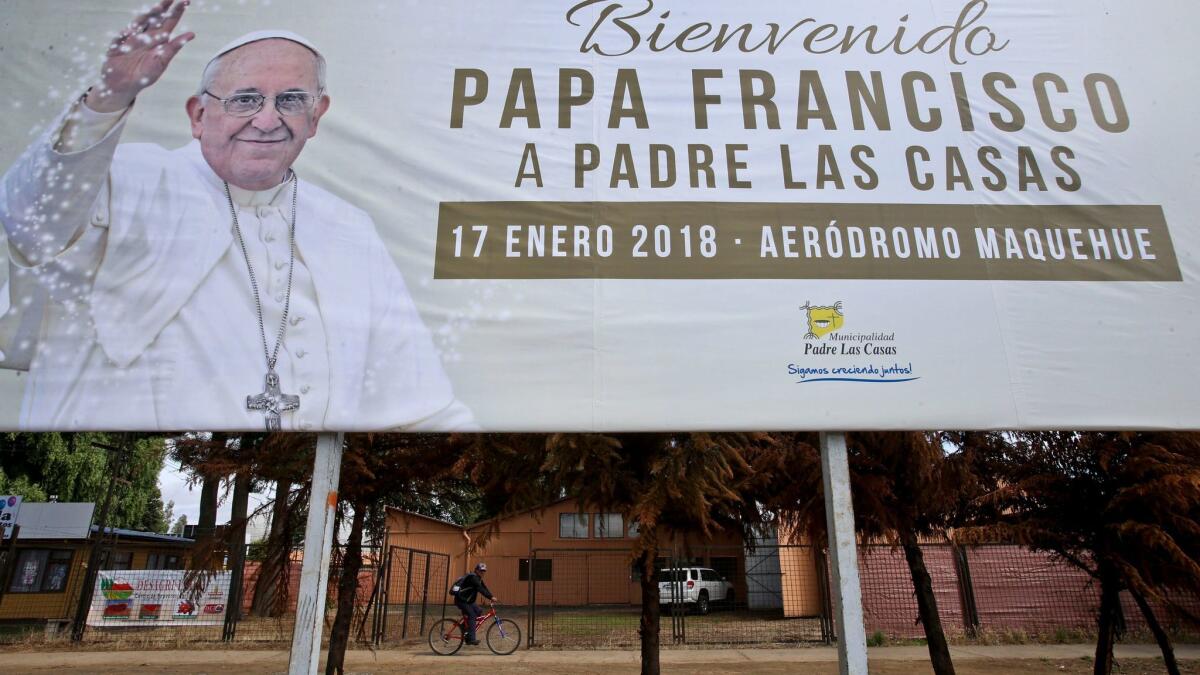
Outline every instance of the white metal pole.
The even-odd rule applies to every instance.
[[[820,433],[820,445],[830,558],[833,580],[832,584],[837,641],[841,675],[864,675],[868,673],[866,643],[855,531],[855,522],[851,495],[846,441],[843,433]]]
[[[305,544],[288,675],[315,675],[318,671],[332,543],[343,443],[343,433],[319,433],[316,447],[308,516],[305,533]]]

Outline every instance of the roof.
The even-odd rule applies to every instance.
[[[23,502],[17,515],[16,524],[21,527],[17,535],[19,540],[43,539],[74,539],[83,540],[87,538],[93,515],[95,503],[87,502]]]
[[[456,523],[442,519],[436,518],[422,514],[391,506],[385,507],[389,511],[406,515],[404,516],[414,517],[456,529],[461,530],[466,528]]]
[[[499,515],[473,523],[464,529],[475,529],[495,522],[499,522],[527,514],[544,511],[563,502],[577,499],[574,497],[565,497],[540,505],[511,513]]]
[[[464,531],[476,529],[494,522],[502,521],[530,513],[543,511],[563,502],[575,499],[574,497],[564,497],[554,501],[512,513],[503,514],[475,522],[465,526],[451,522],[391,506],[386,507],[388,510],[419,518]]]
[[[109,527],[105,529],[105,533],[111,533],[116,535],[119,540],[128,540],[132,539],[145,541],[167,543],[183,545],[190,545],[196,542],[195,540],[175,535],[156,533]],[[100,529],[98,525],[93,525],[90,530],[94,534],[99,533]]]

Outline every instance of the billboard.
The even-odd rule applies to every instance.
[[[850,1],[827,6],[759,0],[517,0],[276,5],[261,1],[158,5],[110,43],[134,10],[79,2],[22,0],[0,30],[9,94],[0,153],[6,173],[0,204],[7,240],[7,288],[0,295],[0,429],[84,429],[485,430],[1199,428],[1197,370],[1200,133],[1191,119],[1199,70],[1186,28],[1200,8],[1177,0],[1102,7],[1081,0],[1047,4],[1021,0]]]

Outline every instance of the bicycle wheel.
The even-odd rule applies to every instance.
[[[464,638],[460,623],[452,619],[443,619],[431,628],[428,637],[430,647],[438,655],[451,655],[457,652],[463,646]]]
[[[494,654],[501,655],[508,655],[517,650],[521,641],[521,632],[519,627],[514,621],[507,619],[500,619],[489,626],[486,636],[487,645]]]

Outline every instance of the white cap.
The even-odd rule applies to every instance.
[[[302,45],[318,56],[322,55],[311,41],[293,32],[284,30],[268,29],[248,33],[232,41],[224,46],[210,59],[209,64],[221,56],[242,46],[255,42],[268,39],[285,39]]]

